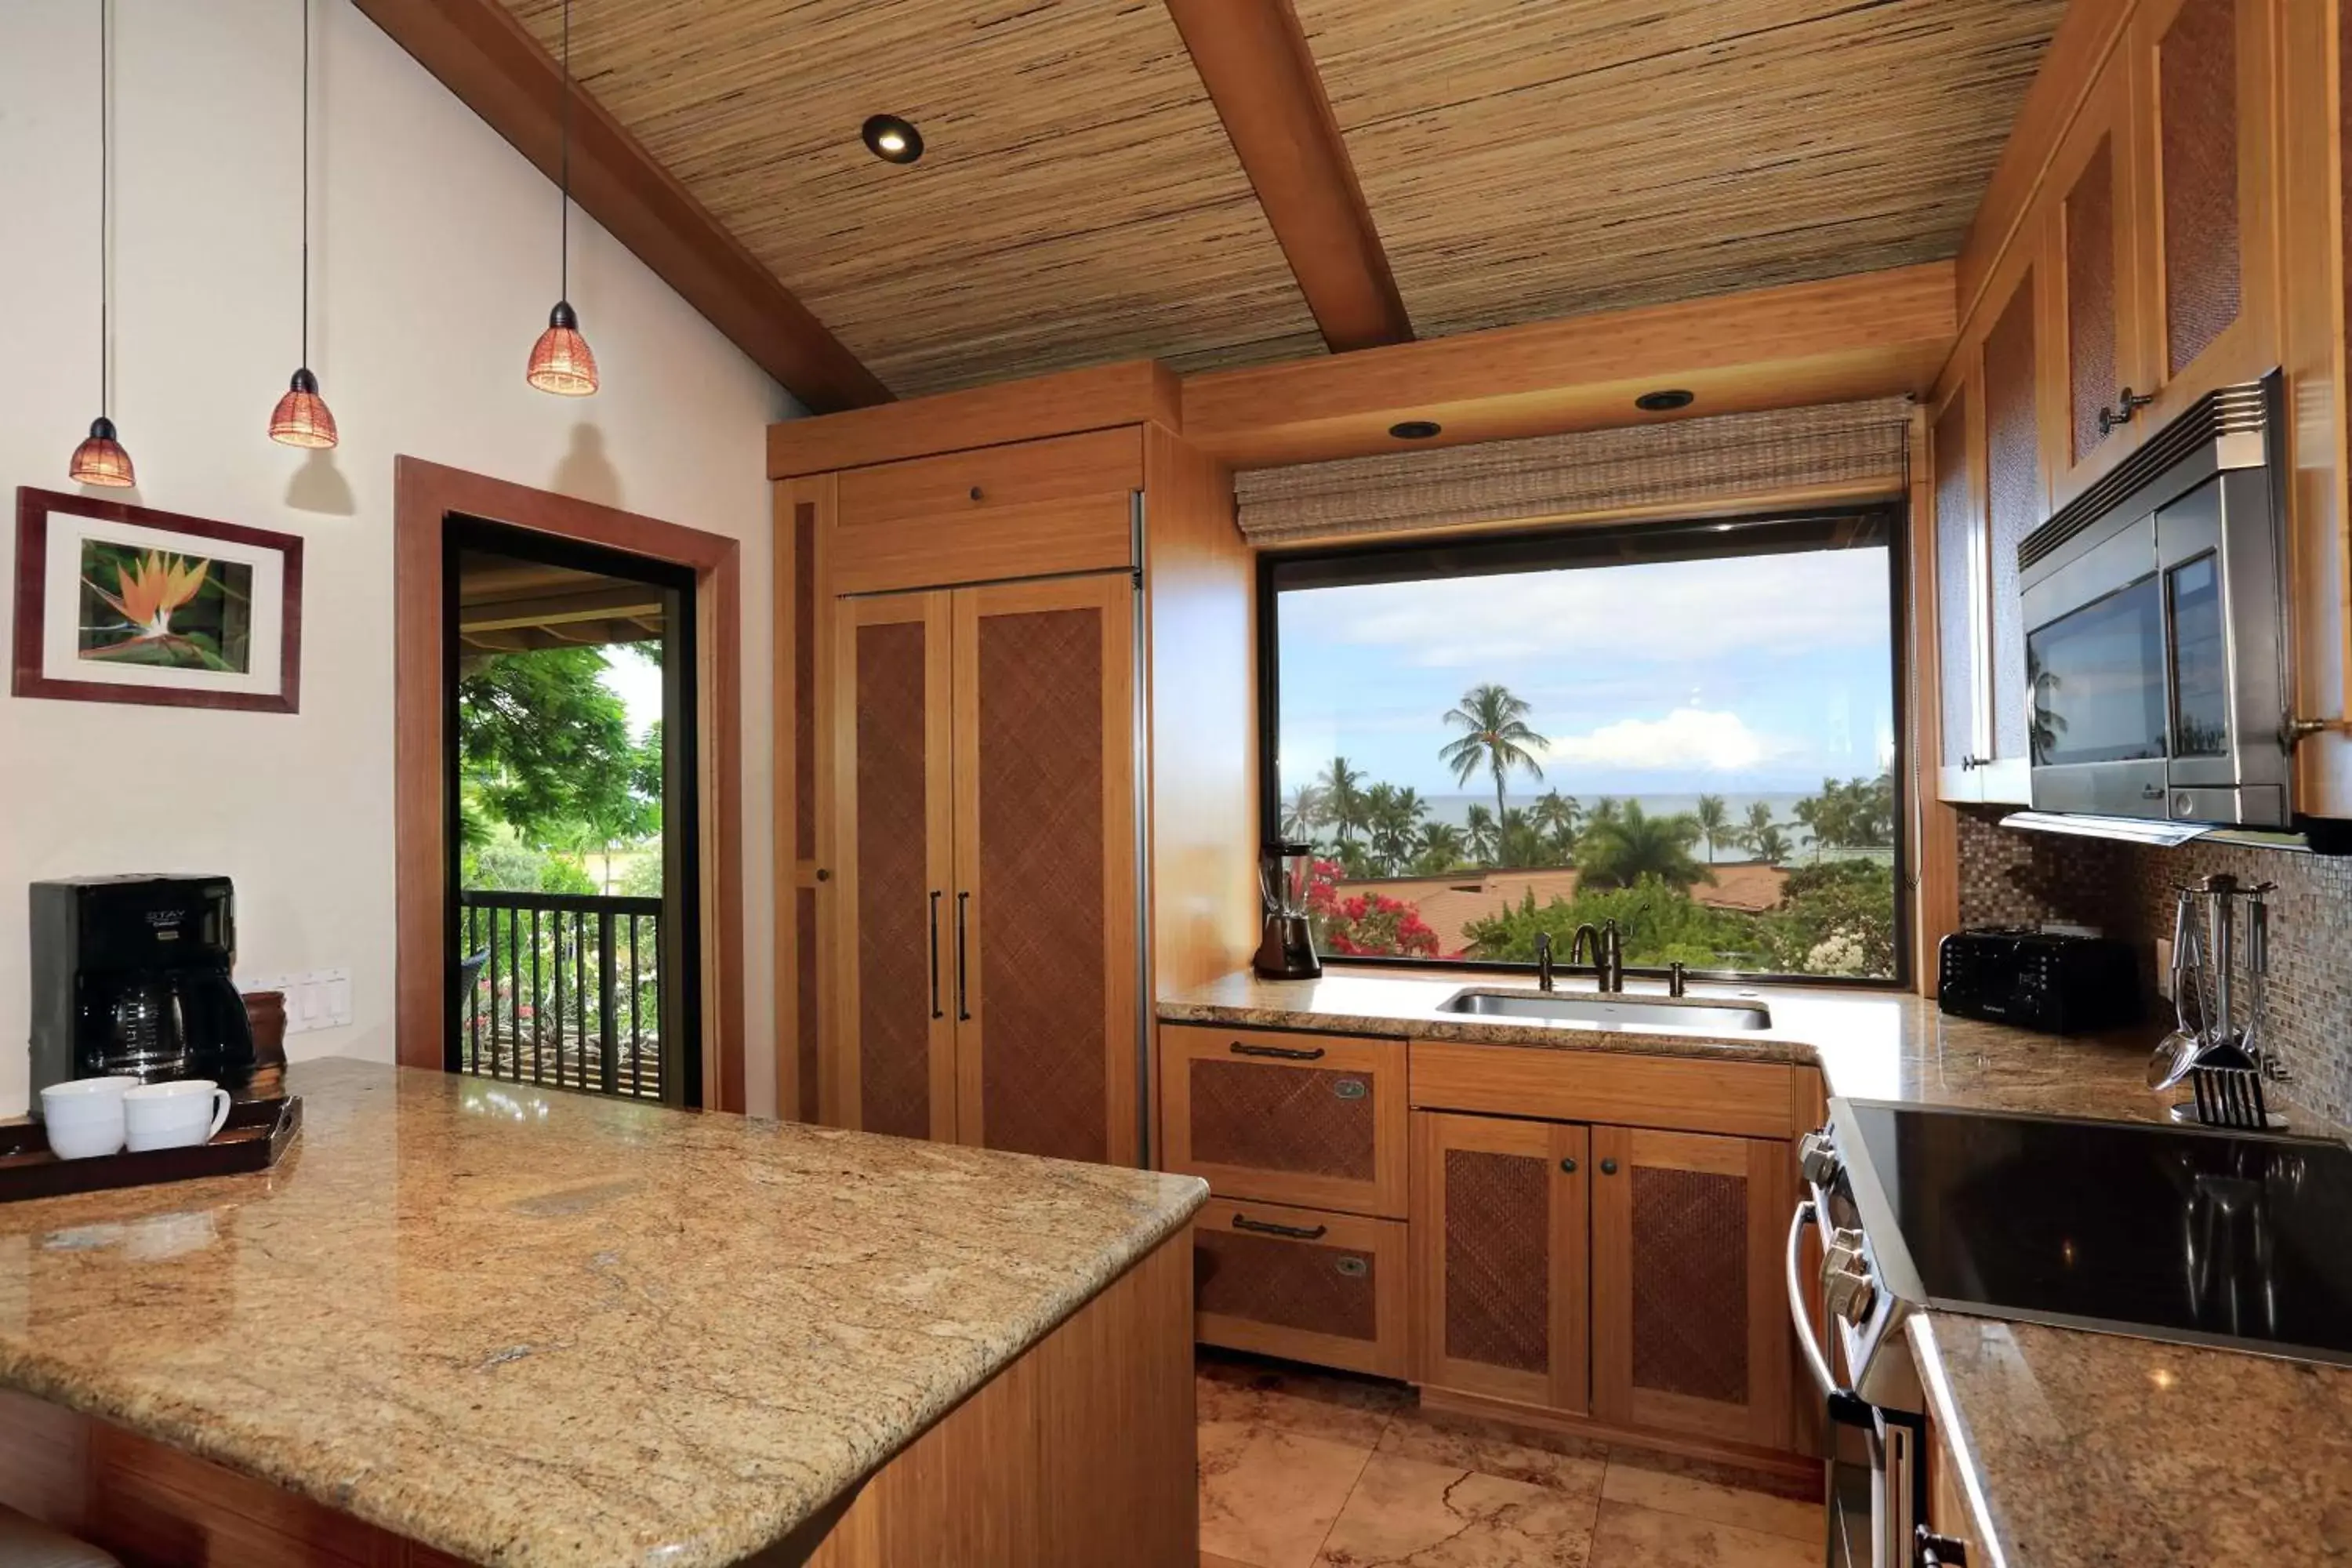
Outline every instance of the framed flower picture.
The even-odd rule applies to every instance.
[[[13,690],[18,697],[297,712],[303,541],[296,536],[28,487],[17,490]]]

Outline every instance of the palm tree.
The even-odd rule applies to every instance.
[[[1507,866],[1525,868],[1537,866],[1542,863],[1542,840],[1526,810],[1510,806],[1503,812],[1499,826],[1499,862]]]
[[[1628,803],[1607,822],[1589,826],[1579,846],[1579,888],[1626,888],[1648,876],[1685,890],[1700,881],[1713,881],[1713,873],[1690,854],[1702,834],[1696,818],[1689,814],[1649,817],[1637,801]]]
[[[1781,827],[1769,824],[1750,836],[1749,843],[1759,860],[1768,865],[1778,866],[1789,858],[1790,847]]]
[[[1354,832],[1364,825],[1364,797],[1360,788],[1365,774],[1349,767],[1344,756],[1336,756],[1317,783],[1324,801],[1323,820],[1333,826],[1340,847],[1351,845]]]
[[[1797,823],[1807,829],[1811,837],[1813,860],[1818,861],[1825,835],[1834,809],[1826,795],[1801,798],[1792,809],[1791,815]],[[1835,789],[1833,783],[1824,780],[1825,792]]]
[[[1738,841],[1760,855],[1759,839],[1764,833],[1777,831],[1773,810],[1769,803],[1756,800],[1748,805],[1744,824],[1738,837]]]
[[[1364,820],[1369,832],[1370,849],[1385,873],[1394,875],[1413,851],[1422,820],[1427,816],[1427,805],[1412,787],[1401,788],[1381,783],[1371,785],[1364,794]]]
[[[1499,848],[1498,826],[1496,817],[1482,805],[1473,804],[1465,809],[1465,836],[1472,856],[1480,865],[1490,866],[1496,863]]]
[[[1576,797],[1564,795],[1557,788],[1547,791],[1528,810],[1529,820],[1544,837],[1553,853],[1564,858],[1572,856],[1578,831],[1584,816]]]
[[[1729,818],[1724,799],[1717,795],[1701,795],[1697,799],[1695,817],[1706,845],[1708,864],[1714,863],[1717,840],[1726,836]]]
[[[1434,822],[1425,824],[1421,830],[1421,842],[1416,862],[1418,868],[1426,873],[1436,874],[1453,869],[1468,857],[1469,846],[1462,829],[1451,824]]]
[[[1282,810],[1282,831],[1286,838],[1297,841],[1310,841],[1316,828],[1326,821],[1326,807],[1323,791],[1312,784],[1302,784],[1285,800]]]
[[[1508,773],[1516,768],[1539,779],[1543,772],[1533,750],[1549,743],[1525,722],[1530,705],[1498,684],[1484,683],[1465,691],[1460,706],[1446,711],[1442,720],[1465,732],[1441,749],[1441,757],[1452,769],[1457,783],[1465,784],[1484,767],[1494,780],[1497,819],[1506,808],[1505,788]]]

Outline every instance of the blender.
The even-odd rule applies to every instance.
[[[1261,857],[1260,883],[1266,911],[1265,935],[1253,961],[1255,973],[1262,978],[1286,980],[1319,978],[1323,969],[1316,953],[1307,900],[1315,859],[1311,845],[1283,841],[1264,846]]]

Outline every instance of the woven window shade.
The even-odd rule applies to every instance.
[[[1909,401],[1890,399],[1715,416],[1628,427],[1244,471],[1236,475],[1240,527],[1254,544],[1281,544],[1490,524],[1643,516],[1677,509],[1714,510],[1832,490],[1843,500],[1900,497],[1905,485]]]

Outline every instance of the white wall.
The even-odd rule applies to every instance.
[[[394,1058],[393,472],[403,453],[742,538],[747,1063],[751,1104],[771,1108],[769,529],[761,427],[793,410],[787,395],[623,248],[575,213],[571,292],[604,374],[593,399],[557,399],[527,388],[521,373],[557,288],[556,194],[550,184],[344,0],[316,0],[312,363],[341,429],[340,449],[309,456],[268,441],[266,418],[297,362],[299,38],[297,0],[116,0],[115,418],[137,466],[141,505],[301,534],[306,539],[301,712],[291,716],[0,699],[0,1115],[21,1110],[26,1089],[26,882],[45,876],[141,869],[226,871],[237,884],[243,973],[350,966],[355,985],[352,1026],[294,1036],[292,1052]],[[0,2],[0,485],[65,489],[68,458],[97,409],[97,0]],[[0,538],[0,584],[14,584],[14,526]]]

